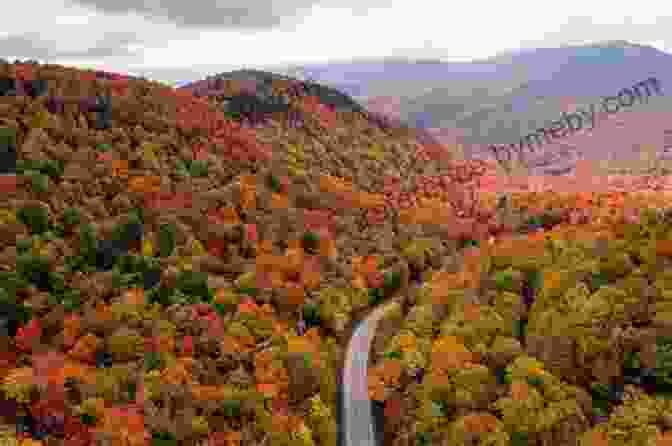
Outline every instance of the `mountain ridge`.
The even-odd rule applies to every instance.
[[[672,56],[651,46],[620,40],[605,41],[550,48],[534,48],[510,52],[471,62],[449,62],[426,65],[399,62],[377,64],[390,72],[379,69],[371,61],[364,68],[353,62],[350,67],[336,63],[331,74],[327,68],[322,68],[323,77],[336,81],[340,78],[348,78],[349,84],[363,91],[368,83],[378,83],[362,100],[369,109],[393,116],[413,126],[426,129],[433,135],[454,135],[449,138],[438,138],[445,145],[463,144],[469,157],[488,158],[487,145],[515,143],[521,136],[556,119],[566,110],[574,106],[588,105],[653,76],[659,79],[664,90],[672,81]],[[632,107],[629,113],[653,111],[662,113],[669,110],[667,98],[659,97]],[[562,141],[566,145],[581,145],[580,149],[590,158],[596,158],[601,148],[586,146],[588,138],[578,137],[576,142]],[[599,138],[617,146],[623,142],[610,140],[607,134]],[[627,147],[616,147],[614,153],[628,153]],[[407,83],[394,81],[405,74],[409,75]],[[399,91],[398,96],[386,93],[386,89]],[[598,128],[595,133],[606,132],[609,128]],[[642,120],[631,121],[629,115],[622,117],[631,123]],[[656,117],[655,121],[664,121],[665,117]],[[557,171],[557,166],[549,166],[550,170]],[[638,133],[633,126],[631,132]]]

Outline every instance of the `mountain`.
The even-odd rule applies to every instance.
[[[551,121],[561,118],[563,112],[599,104],[602,98],[615,95],[622,90],[652,77],[658,79],[663,87],[669,85],[672,57],[653,48],[616,42],[575,47],[536,50],[492,60],[496,64],[503,62],[525,68],[529,78],[517,87],[503,93],[489,103],[483,104],[473,96],[462,102],[465,111],[458,115],[448,113],[440,109],[432,115],[432,126],[462,128],[467,135],[464,140],[473,156],[482,156],[487,145],[517,143],[522,136],[549,125]],[[583,131],[558,142],[561,146],[571,145],[583,156],[590,158],[600,157],[602,151],[618,154],[633,153],[625,139],[616,139],[610,136],[611,126],[598,125],[587,137]],[[638,124],[643,121],[635,116],[639,113],[653,113],[653,122],[666,121],[659,114],[669,110],[669,99],[662,96],[649,98],[648,103],[636,103],[629,109],[620,111],[618,116],[629,133],[644,138],[644,129]],[[455,101],[455,96],[436,90],[427,94],[437,103]],[[559,147],[554,143],[543,147],[542,152],[549,154],[557,153]],[[407,117],[412,116],[415,111],[407,106]],[[414,105],[422,107],[423,100],[419,99]],[[597,142],[605,141],[606,146]]]
[[[643,121],[629,114],[639,112],[662,113],[669,111],[669,100],[665,95],[665,86],[671,84],[672,56],[653,47],[621,41],[608,41],[595,43],[551,48],[528,49],[500,54],[489,58],[470,62],[415,61],[409,60],[374,60],[304,66],[302,70],[323,82],[359,92],[358,98],[370,109],[393,116],[413,126],[422,127],[448,145],[463,144],[467,158],[492,158],[487,148],[490,144],[516,144],[521,137],[547,125],[575,107],[587,107],[651,77],[659,79],[664,96],[652,98],[646,103],[634,104],[622,118],[629,132],[638,135],[643,131],[634,126]],[[611,127],[595,128],[594,137],[585,137],[578,134],[558,142],[563,147],[572,146],[579,157],[597,158],[606,147],[598,147],[591,141],[609,141],[609,150],[617,154],[634,153],[624,139],[614,140],[607,135],[597,136]],[[563,153],[562,148],[549,144],[542,152]],[[670,117],[659,116],[653,119],[664,127]],[[551,156],[543,153],[534,156],[541,158]],[[551,170],[554,163],[547,160]]]
[[[411,133],[423,144],[434,159],[446,159],[450,148],[441,144],[432,133],[423,128],[412,128],[402,119],[387,110],[383,113],[374,108],[364,106],[347,94],[332,86],[328,86],[321,82],[311,82],[282,74],[263,70],[249,69],[243,69],[209,76],[202,80],[192,82],[179,88],[179,89],[191,92],[198,96],[216,97],[222,95],[222,81],[231,80],[237,80],[245,83],[245,90],[254,93],[263,104],[273,95],[272,84],[274,80],[288,80],[299,84],[309,89],[309,94],[317,97],[320,103],[328,106],[332,106],[338,111],[345,111],[358,113],[364,115],[368,121],[384,129],[393,128],[406,134]]]
[[[371,97],[378,96],[398,96],[406,98],[415,97],[434,88],[440,88],[458,81],[463,86],[485,81],[495,82],[499,79],[513,75],[502,72],[494,72],[491,64],[481,63],[452,63],[437,61],[421,61],[402,59],[382,59],[348,62],[337,62],[329,64],[318,64],[287,68],[285,72],[299,72],[320,82],[340,89],[355,96]]]

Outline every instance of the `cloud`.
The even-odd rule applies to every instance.
[[[136,13],[151,19],[162,21],[168,21],[182,26],[240,30],[248,29],[255,30],[271,28],[281,25],[285,19],[297,17],[306,12],[315,4],[317,0],[284,0],[280,2],[273,0],[201,0],[195,1],[173,0],[72,0],[85,7],[90,7],[103,13],[116,14]]]
[[[132,48],[135,45],[141,45],[141,40],[136,33],[120,31],[122,32],[107,32],[101,40],[95,43],[92,47],[76,50],[61,50],[50,42],[44,41],[37,32],[32,32],[16,35],[11,35],[0,38],[0,53],[10,58],[43,60],[64,59],[96,59],[112,57],[137,57]]]
[[[76,4],[108,14],[123,14],[134,13],[156,21],[166,21],[185,27],[206,28],[237,31],[256,31],[294,24],[310,13],[310,10],[317,6],[336,7],[350,9],[353,15],[366,14],[372,7],[391,6],[393,0],[270,0],[199,0],[195,1],[173,0],[71,0]]]

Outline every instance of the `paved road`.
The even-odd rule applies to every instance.
[[[386,308],[390,304],[385,304],[372,311],[367,318],[360,323],[355,330],[350,340],[347,348],[343,373],[342,395],[343,407],[343,439],[342,446],[376,446],[374,431],[374,422],[370,400],[368,396],[368,360],[369,352],[376,327]]]
[[[362,320],[355,329],[347,347],[339,394],[340,405],[339,410],[339,439],[338,446],[377,446],[372,405],[368,395],[368,363],[370,347],[378,324],[388,307],[395,303],[393,301],[381,305],[373,310],[366,319]],[[382,424],[379,420],[378,425]]]

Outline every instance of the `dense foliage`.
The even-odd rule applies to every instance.
[[[661,212],[638,210],[657,204],[655,198],[617,192],[564,194],[558,192],[494,194],[488,163],[438,160],[409,130],[385,126],[361,113],[330,108],[291,81],[269,83],[273,95],[287,94],[288,106],[269,110],[268,120],[255,128],[222,110],[221,97],[202,98],[140,79],[50,65],[0,64],[0,153],[11,162],[0,180],[0,301],[3,348],[0,358],[2,402],[14,404],[15,434],[30,444],[92,444],[96,436],[124,445],[168,444],[253,445],[336,445],[337,378],[351,324],[373,306],[396,302],[388,317],[401,322],[373,353],[370,375],[371,398],[384,401],[391,444],[466,444],[466,436],[482,445],[603,443],[640,444],[668,435],[664,423],[652,415],[667,411],[665,395],[672,382],[669,338],[658,336],[669,324],[669,218]],[[289,117],[301,117],[303,126],[289,125]],[[240,93],[245,89],[231,81],[226,86]],[[631,404],[625,395],[640,392]]]

